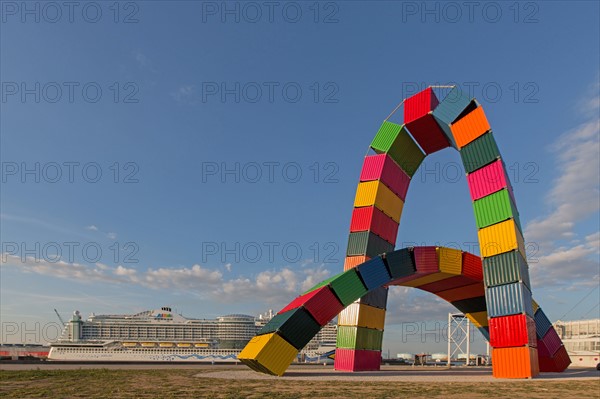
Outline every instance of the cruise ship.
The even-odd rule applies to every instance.
[[[62,361],[137,362],[236,362],[239,354],[248,342],[273,316],[272,311],[257,317],[240,314],[233,314],[219,317],[215,319],[199,319],[187,318],[175,312],[169,306],[130,315],[90,315],[87,320],[83,320],[79,311],[75,311],[71,319],[67,322],[59,339],[52,343],[47,360]],[[335,347],[336,323],[328,323],[317,335],[298,355],[298,361],[307,362],[331,362],[332,354]]]

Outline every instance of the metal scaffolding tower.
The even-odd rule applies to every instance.
[[[466,361],[465,365],[469,366],[470,358],[470,320],[463,314],[457,314],[449,313],[448,318],[448,354],[447,365],[451,367],[451,360],[455,355],[458,360],[458,355],[463,354],[466,356]]]

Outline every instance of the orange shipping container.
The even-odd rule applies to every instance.
[[[350,256],[345,258],[344,265],[344,271],[346,271],[359,265],[369,260],[370,258],[364,255],[360,256]]]
[[[521,347],[499,348],[494,348],[492,352],[493,376],[496,378],[531,378],[539,375],[539,369],[537,349],[529,346]]]
[[[458,147],[461,148],[485,133],[491,129],[482,107],[478,105],[478,107],[459,120],[455,123],[451,125],[451,130]]]

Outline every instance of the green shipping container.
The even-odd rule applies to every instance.
[[[323,286],[330,285],[333,291],[343,305],[347,306],[358,299],[365,295],[368,291],[362,282],[355,268],[349,270],[334,276],[318,284],[307,291],[307,293],[315,290]]]
[[[500,158],[500,153],[495,140],[491,132],[484,134],[462,148],[460,153],[466,173],[470,173]]]
[[[482,228],[495,224],[513,217],[517,226],[522,233],[518,212],[514,203],[507,189],[504,189],[484,197],[473,202],[474,211],[477,227]]]
[[[355,349],[360,350],[381,350],[382,345],[383,331],[379,330],[362,327],[348,326],[338,326],[336,346],[339,348]]]
[[[371,148],[379,154],[386,153],[397,163],[408,176],[412,177],[426,156],[423,152],[413,140],[406,130],[404,125],[399,125],[388,121],[384,121],[371,144]]]
[[[519,251],[515,250],[510,252],[503,253],[495,256],[484,258],[483,263],[484,282],[486,287],[490,287],[513,283],[521,281],[529,288],[531,288],[527,263]]]
[[[299,307],[275,316],[259,331],[258,335],[262,335],[277,332],[296,349],[301,350],[319,331],[321,327],[308,312],[303,307]]]
[[[360,256],[365,255],[372,259],[383,253],[394,251],[394,245],[388,242],[370,231],[350,233],[348,243],[347,252],[347,256]]]

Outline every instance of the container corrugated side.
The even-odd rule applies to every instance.
[[[473,206],[477,227],[482,228],[492,225],[511,218],[514,218],[516,224],[520,231],[522,231],[520,224],[519,215],[517,210],[507,189],[503,189],[501,190],[479,199],[473,202]]]
[[[484,258],[491,257],[503,253],[512,251],[518,249],[523,257],[525,256],[524,240],[514,221],[511,219],[479,230],[478,235],[481,253]]]
[[[532,300],[532,307],[534,311],[534,315],[536,313],[539,308],[539,304],[534,300]]]
[[[497,286],[522,281],[527,287],[531,287],[530,283],[528,267],[526,262],[522,255],[519,251],[516,250],[485,258],[483,261],[484,281],[487,287]]]
[[[386,265],[381,257],[377,257],[357,267],[358,273],[367,289],[371,290],[379,287],[390,282],[391,278],[388,272]]]
[[[360,182],[359,184],[356,193],[354,205],[356,207],[366,207],[375,205],[379,209],[394,220],[399,223],[404,202],[387,187],[379,181]]]
[[[370,232],[358,232],[354,233],[350,233],[346,255],[349,256],[354,256],[365,255],[371,259],[379,255],[393,250],[394,246],[380,237]]]
[[[537,335],[540,339],[545,336],[549,329],[553,328],[552,324],[548,317],[545,314],[541,308],[537,308],[539,309],[535,313],[534,318],[536,326]]]
[[[433,246],[421,246],[419,247],[415,247],[413,250],[414,259],[417,273],[430,273],[439,271],[439,265],[437,251],[437,247]]]
[[[548,331],[540,341],[545,345],[547,351],[551,357],[559,350],[563,343],[559,336],[554,328],[550,328]]]
[[[433,117],[431,112],[413,121],[406,124],[406,128],[426,154],[430,154],[450,146],[450,143],[443,131]]]
[[[497,378],[532,378],[539,374],[538,358],[536,349],[527,346],[522,347],[504,348],[494,348],[492,351],[493,376]]]
[[[404,123],[407,124],[424,116],[437,107],[440,102],[431,87],[429,87],[405,99],[403,107],[404,107]]]
[[[412,253],[412,251],[406,248],[395,251],[386,253],[385,257],[385,261],[387,265],[392,278],[395,279],[406,277],[412,275],[416,273],[416,269]]]
[[[462,274],[467,277],[471,278],[477,281],[483,281],[483,275],[482,262],[481,258],[477,256],[467,252],[463,252],[462,257],[462,263],[463,267],[462,270]]]
[[[339,348],[371,350],[381,350],[381,347],[383,335],[383,331],[381,330],[362,327],[350,326],[342,326],[338,326],[336,346]]]
[[[253,337],[238,356],[238,359],[253,369],[257,371],[275,375],[282,376],[291,363],[297,355],[298,350],[276,333]]]
[[[430,292],[435,293],[469,285],[476,283],[477,281],[467,277],[460,275],[457,276],[449,277],[442,280],[418,286],[419,289]]]
[[[501,158],[501,155],[492,132],[491,130],[489,133],[484,134],[460,149],[461,158],[466,172],[471,173]]]
[[[486,301],[485,296],[477,297],[459,300],[451,302],[453,306],[455,306],[460,312],[465,313],[474,313],[488,310],[488,316],[492,317],[486,306]]]
[[[338,314],[343,308],[343,306],[329,287],[326,286],[296,298],[291,303],[281,310],[278,314],[284,313],[290,310],[303,306],[311,314],[318,324],[322,326],[326,324]]]
[[[376,152],[380,154],[383,153],[387,153],[391,148],[400,133],[403,126],[390,122],[384,121],[378,130],[370,146]]]
[[[334,369],[340,371],[376,371],[380,370],[381,358],[381,351],[358,350],[337,348],[336,351],[334,363]]]
[[[369,257],[365,256],[350,256],[345,258],[344,265],[344,271],[346,271],[359,265],[365,262],[370,259]]]
[[[469,105],[471,101],[471,97],[466,93],[462,91],[457,87],[453,87],[446,96],[435,108],[432,114],[434,118],[443,131],[446,137],[453,147],[457,148],[451,131],[450,126]]]
[[[535,331],[535,324],[532,318],[524,314],[514,315],[490,318],[489,322],[490,338],[490,345],[495,348],[498,347],[513,347],[529,345],[532,346],[537,346]]]
[[[378,155],[366,156],[363,165],[360,177],[360,182],[379,180],[385,184],[388,188],[404,201],[410,182],[410,178],[390,156],[386,154],[380,154]]]
[[[532,299],[530,290],[521,282],[486,288],[487,310],[490,317],[494,317],[505,316],[524,313],[533,317],[533,311],[531,301]]]
[[[384,287],[380,287],[370,291],[359,299],[359,303],[367,305],[385,310],[387,306],[388,288]]]
[[[462,251],[457,249],[450,248],[444,247],[437,247],[439,266],[439,270],[446,273],[460,275],[462,272]]]
[[[412,177],[424,159],[425,155],[410,136],[403,125],[399,125],[385,121],[382,125],[371,144],[371,148],[377,153],[388,153],[391,158],[404,170],[409,177]]]
[[[310,314],[307,310],[301,307],[276,315],[260,330],[259,335],[268,334],[273,332],[277,332],[293,346],[297,349],[300,350],[318,333],[321,327],[317,322]]]
[[[484,296],[485,290],[483,283],[476,283],[471,285],[465,286],[444,291],[437,292],[436,295],[449,302],[452,302],[472,298]]]
[[[355,301],[366,294],[367,290],[358,275],[355,267],[339,275],[334,279],[330,283],[332,289],[342,304],[346,306]]]
[[[328,290],[328,287],[322,287],[322,288],[315,290],[305,294],[303,294],[297,297],[291,302],[279,311],[277,314],[281,314],[304,305],[308,301],[313,297],[319,293],[324,290]]]
[[[510,187],[502,160],[497,160],[467,175],[467,180],[470,192],[471,198],[474,201],[484,197],[502,189]]]
[[[461,119],[451,125],[451,129],[457,146],[461,148],[465,146],[491,129],[488,121],[482,106],[479,106]]]
[[[466,313],[465,316],[467,316],[472,323],[478,328],[485,327],[489,325],[487,314],[487,311],[479,311],[481,312]]]
[[[399,224],[385,214],[374,206],[366,207],[354,208],[351,219],[350,232],[371,231],[385,240],[392,244],[394,244],[396,240]]]
[[[415,278],[410,277],[408,278],[395,280],[389,285],[399,285],[409,287],[419,287],[451,278],[456,276],[447,273],[437,272],[438,273],[433,273],[418,277],[419,275]]]
[[[385,309],[378,308],[355,302],[344,309],[338,316],[338,325],[365,327],[367,328],[383,330],[385,321]]]
[[[555,353],[553,357],[549,357],[539,356],[539,366],[541,372],[561,372],[565,370],[571,363],[570,358],[564,346],[560,346],[562,347]]]

